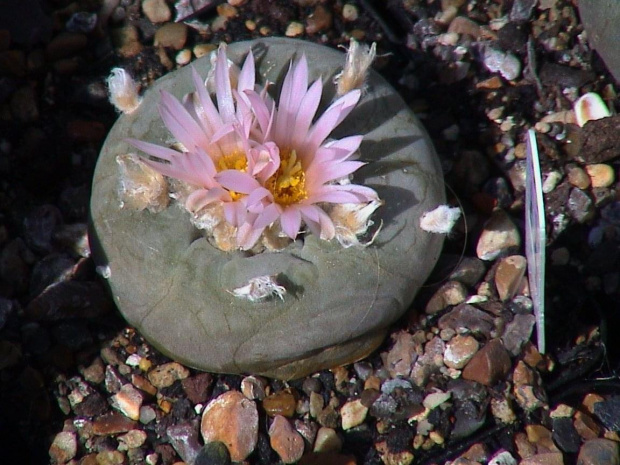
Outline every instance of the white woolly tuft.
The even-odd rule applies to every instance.
[[[106,81],[108,88],[110,101],[118,111],[127,114],[131,113],[137,109],[141,102],[141,98],[138,92],[138,85],[124,69],[120,68],[113,68],[110,75]]]
[[[364,44],[360,44],[352,38],[347,52],[345,64],[342,72],[337,75],[334,80],[337,88],[337,95],[341,96],[355,89],[363,89],[365,84],[369,69],[376,56],[376,42],[369,46]]]
[[[423,214],[420,220],[420,227],[425,231],[440,234],[446,234],[450,233],[456,222],[459,218],[461,214],[461,210],[457,207],[450,207],[447,205],[441,205],[433,210]]]
[[[286,293],[286,288],[277,283],[274,276],[265,275],[250,279],[247,285],[234,289],[231,293],[236,297],[243,298],[252,302],[257,302],[267,298],[276,296],[283,300]]]

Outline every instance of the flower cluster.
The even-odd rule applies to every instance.
[[[349,114],[360,100],[360,89],[350,90],[336,100],[317,118],[317,113],[323,90],[320,78],[309,85],[307,59],[303,57],[291,64],[284,80],[277,106],[266,90],[256,84],[254,57],[249,53],[240,71],[227,60],[225,46],[217,50],[212,77],[215,89],[213,99],[208,91],[208,86],[193,68],[194,91],[180,101],[162,90],[159,109],[163,122],[177,142],[172,148],[133,139],[128,141],[147,155],[142,158],[147,166],[171,179],[175,196],[193,216],[194,223],[206,231],[216,245],[223,250],[238,248],[248,250],[260,245],[276,249],[295,239],[304,227],[322,239],[338,238],[343,245],[359,244],[355,236],[365,232],[371,223],[369,217],[381,203],[374,189],[350,183],[350,175],[364,164],[354,159],[363,137],[359,134],[332,141],[327,137]],[[348,213],[355,218],[352,226]]]

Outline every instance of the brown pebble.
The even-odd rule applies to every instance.
[[[592,187],[594,188],[605,187],[609,187],[614,183],[615,179],[615,172],[612,166],[605,164],[592,164],[585,167],[587,173],[590,178]]]
[[[585,440],[596,439],[600,434],[601,430],[600,426],[596,423],[594,419],[586,413],[580,411],[576,411],[574,419],[573,424],[579,436]]]
[[[189,376],[189,370],[176,362],[170,362],[157,367],[148,373],[148,379],[155,387],[159,389],[171,386],[175,381],[184,379]]]
[[[159,46],[171,48],[175,50],[181,50],[186,44],[188,31],[186,25],[182,23],[167,23],[157,30],[154,37],[154,46],[157,47]]]
[[[47,46],[45,51],[47,60],[51,62],[64,58],[71,57],[85,48],[88,43],[88,39],[84,34],[67,32],[62,32],[53,38],[51,42]]]
[[[93,425],[93,433],[96,435],[109,435],[128,432],[136,427],[137,423],[131,420],[119,412],[113,412],[95,419]]]
[[[153,396],[157,394],[157,389],[144,377],[136,374],[132,374],[131,379],[132,384],[137,388],[144,392]]]
[[[125,415],[133,420],[138,420],[140,416],[140,410],[143,400],[142,394],[131,384],[127,383],[122,386],[120,391],[110,398],[112,407],[117,409]]]
[[[312,14],[309,15],[306,21],[306,32],[309,34],[314,34],[326,30],[330,28],[332,24],[332,13],[325,6],[318,4]]]
[[[142,5],[142,9],[146,17],[153,23],[162,23],[166,22],[170,20],[172,15],[170,9],[165,1],[166,0],[143,0]]]
[[[427,304],[425,310],[426,314],[434,314],[450,306],[457,305],[465,301],[468,293],[466,287],[461,283],[457,281],[449,281],[444,284],[436,291]]]
[[[577,460],[577,465],[616,465],[620,464],[620,451],[618,443],[607,439],[598,438],[589,440],[582,445]]]
[[[584,190],[590,187],[591,182],[590,178],[583,168],[574,165],[568,165],[567,168],[567,179],[570,184],[580,189]]]
[[[200,374],[184,379],[181,382],[184,390],[189,400],[195,404],[207,402],[208,396],[208,392],[213,380],[212,376],[208,373],[200,373]]]
[[[140,41],[138,31],[136,27],[131,25],[128,25],[124,27],[112,30],[111,35],[112,40],[117,52],[124,58],[130,58],[136,56],[142,51],[143,47]]]
[[[522,287],[527,265],[526,258],[520,255],[513,255],[502,259],[497,268],[495,276],[495,283],[500,300],[504,301],[512,299],[516,294],[518,290]]]
[[[595,404],[599,402],[603,402],[605,399],[601,396],[598,394],[592,393],[588,393],[584,398],[583,402],[582,400],[582,405],[586,408],[589,413],[593,414],[594,410]]]
[[[242,461],[255,449],[258,438],[258,412],[255,403],[247,398],[237,391],[229,391],[219,396],[208,404],[203,413],[201,424],[201,432],[205,443],[219,441],[227,445],[232,461]]]
[[[126,462],[126,458],[124,454],[120,451],[116,450],[110,450],[104,451],[98,453],[96,457],[96,461],[97,465],[124,465]]]
[[[526,458],[519,462],[519,465],[564,465],[563,453],[559,452],[548,452],[536,454]]]
[[[52,463],[63,464],[74,458],[77,452],[77,439],[75,433],[71,432],[60,432],[55,437],[49,449],[49,453]]]
[[[481,33],[480,25],[468,18],[463,16],[458,16],[452,20],[448,28],[448,32],[451,32],[461,34],[466,34],[476,39],[480,37]]]
[[[478,257],[483,260],[493,260],[501,253],[512,248],[520,247],[521,239],[518,229],[508,215],[503,210],[496,210],[485,224],[482,232],[478,241],[476,252]]]
[[[465,367],[462,374],[464,379],[478,382],[487,386],[491,386],[504,377],[509,373],[511,366],[511,361],[509,355],[499,339],[492,339],[483,348],[478,351]]]
[[[272,449],[276,451],[283,463],[288,464],[297,462],[303,454],[304,450],[304,441],[302,437],[292,426],[287,419],[280,415],[276,415],[273,420],[268,432]]]
[[[261,404],[268,416],[274,417],[277,415],[281,415],[287,417],[291,417],[295,414],[296,400],[294,394],[288,390],[283,390],[266,397]]]
[[[457,335],[447,343],[444,355],[444,364],[450,368],[457,369],[461,369],[468,363],[478,350],[479,344],[476,339],[468,335]]]

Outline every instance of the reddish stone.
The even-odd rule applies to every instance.
[[[137,427],[137,423],[131,420],[119,412],[114,412],[96,419],[93,424],[93,433],[97,435],[108,435],[127,432]]]
[[[499,339],[493,339],[486,344],[483,348],[478,351],[465,367],[462,374],[463,379],[474,381],[478,382],[487,386],[491,386],[503,378],[510,372],[511,366],[511,361],[509,355]]]

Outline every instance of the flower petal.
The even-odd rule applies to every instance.
[[[322,94],[322,81],[319,79],[313,83],[305,94],[299,106],[295,119],[294,126],[292,132],[292,137],[291,146],[300,146],[308,132],[310,126],[318,108]]]
[[[282,230],[286,235],[292,239],[295,239],[299,233],[301,225],[301,214],[298,208],[290,206],[285,208],[280,217],[280,221]]]
[[[255,63],[253,54],[251,49],[244,62],[243,66],[239,75],[238,79],[237,92],[242,93],[247,90],[254,90],[255,82]]]
[[[222,186],[232,191],[244,194],[250,194],[252,191],[261,187],[259,183],[251,176],[237,170],[225,170],[218,173],[215,178]]]
[[[276,203],[271,203],[259,214],[256,220],[253,224],[253,228],[257,228],[261,229],[261,230],[270,225],[277,220],[281,213],[281,209]]]
[[[306,172],[306,176],[308,187],[311,191],[314,186],[322,185],[330,181],[342,178],[354,172],[366,163],[363,162],[353,161],[344,161],[346,162],[334,163],[329,163],[329,162],[320,164],[314,163]]]
[[[186,209],[192,212],[197,212],[209,204],[218,201],[223,201],[228,200],[231,198],[223,188],[214,188],[212,189],[200,189],[193,192],[187,197],[185,204]]]
[[[230,80],[230,76],[225,44],[221,44],[218,50],[215,68],[216,93],[218,105],[218,109],[224,123],[228,123],[233,122],[235,111]]]
[[[209,142],[203,130],[178,100],[166,91],[161,91],[161,102],[158,108],[163,121],[174,137],[188,149],[199,146],[206,147]]]

